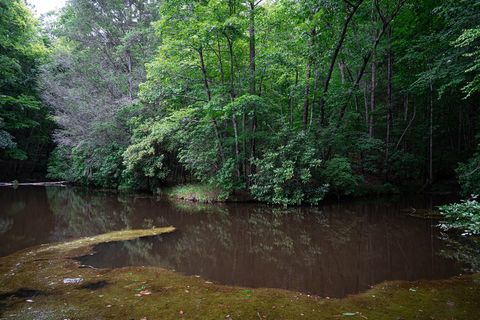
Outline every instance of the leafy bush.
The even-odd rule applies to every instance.
[[[329,184],[332,191],[338,195],[343,194],[348,195],[353,193],[358,184],[358,178],[353,172],[350,162],[347,158],[343,157],[335,157],[327,162],[325,167],[321,174],[325,182]]]
[[[287,140],[285,144],[267,150],[262,158],[255,161],[257,171],[253,176],[253,183],[250,190],[255,199],[269,203],[286,205],[299,205],[303,203],[316,204],[323,199],[328,189],[328,185],[320,182],[316,179],[319,175],[319,170],[321,162],[315,151],[315,147],[306,133],[302,132],[298,133],[291,133],[284,132],[283,137]]]
[[[458,179],[461,186],[463,195],[466,196],[473,194],[480,194],[480,153],[476,153],[470,160],[465,163],[460,163],[456,171],[458,175]]]
[[[480,203],[475,199],[471,200],[464,200],[459,203],[457,203],[441,206],[440,209],[441,213],[445,216],[446,220],[441,226],[446,230],[451,229],[457,229],[462,230],[464,235],[480,235]]]
[[[56,147],[52,152],[49,158],[47,170],[47,178],[51,179],[55,179],[69,181],[73,181],[72,177],[70,176],[71,168],[69,159],[67,157],[65,148]]]
[[[358,140],[354,139],[354,141],[358,141],[353,147],[356,151],[360,153],[362,159],[361,164],[363,171],[364,171],[370,174],[380,174],[384,163],[384,143],[382,140],[365,136],[361,136]]]
[[[2,129],[4,126],[4,122],[2,118],[0,118],[0,149],[6,149],[16,147],[16,143],[13,141],[13,137],[6,131],[2,130]]]
[[[128,147],[123,154],[123,162],[126,168],[126,173],[133,175],[139,180],[150,179],[160,181],[165,180],[171,170],[164,164],[164,160],[172,145],[172,138],[179,128],[181,119],[187,116],[190,111],[186,110],[174,113],[170,116],[162,119],[155,119],[142,122],[140,118],[132,120],[134,124],[132,142]]]
[[[123,162],[123,148],[115,144],[111,144],[102,148],[98,148],[93,156],[88,156],[89,151],[79,147],[72,150],[58,147],[51,153],[48,164],[48,178],[68,181],[84,185],[92,185],[96,187],[109,188],[117,188],[121,185],[125,184],[125,178]]]
[[[417,155],[401,150],[393,152],[389,159],[390,163],[390,178],[396,181],[404,183],[412,184],[412,182],[417,182],[421,176],[421,171],[423,163],[423,159]]]

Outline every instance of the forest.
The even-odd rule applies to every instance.
[[[317,204],[328,195],[340,196],[395,193],[401,191],[457,190],[457,179],[465,197],[480,192],[480,179],[478,143],[480,74],[480,3],[476,0],[193,0],[69,0],[60,11],[35,18],[23,0],[0,0],[0,174],[4,180],[52,179],[99,188],[156,192],[166,186],[193,184],[216,189],[220,200],[244,193],[258,201],[282,205]]]

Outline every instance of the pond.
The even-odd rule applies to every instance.
[[[424,196],[372,199],[327,203],[319,207],[307,207],[288,209],[255,204],[232,204],[204,205],[173,201],[144,195],[128,195],[71,188],[49,187],[21,187],[17,189],[0,187],[0,257],[31,246],[104,233],[110,231],[134,228],[146,228],[174,225],[178,231],[167,235],[99,245],[95,249],[95,254],[78,258],[85,265],[104,268],[131,266],[157,266],[189,275],[198,276],[215,283],[256,288],[262,287],[287,289],[325,297],[342,297],[367,290],[371,286],[387,280],[445,279],[462,273],[470,266],[449,257],[456,256],[455,249],[436,226],[439,221],[412,217],[406,214],[411,208],[429,209],[454,199]]]

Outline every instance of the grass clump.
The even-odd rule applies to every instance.
[[[222,202],[227,200],[220,189],[206,184],[186,184],[184,185],[179,185],[161,190],[161,192],[169,197],[177,199],[190,201],[195,202],[207,203]]]

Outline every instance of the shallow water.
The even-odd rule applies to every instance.
[[[371,199],[327,204],[317,208],[304,208],[286,209],[255,204],[201,205],[169,201],[147,196],[128,196],[95,191],[89,192],[71,188],[20,187],[19,189],[0,188],[0,257],[30,246],[129,228],[144,228],[173,225],[179,230],[169,235],[101,245],[96,247],[97,254],[80,258],[82,263],[98,267],[117,267],[131,265],[152,265],[178,271],[188,275],[198,275],[209,281],[231,285],[281,288],[324,296],[340,297],[366,290],[369,286],[388,280],[442,279],[461,273],[465,265],[445,256],[454,256],[456,249],[439,237],[440,233],[436,227],[437,221],[408,217],[402,210],[407,208],[430,209],[451,199],[446,198],[418,197]]]

